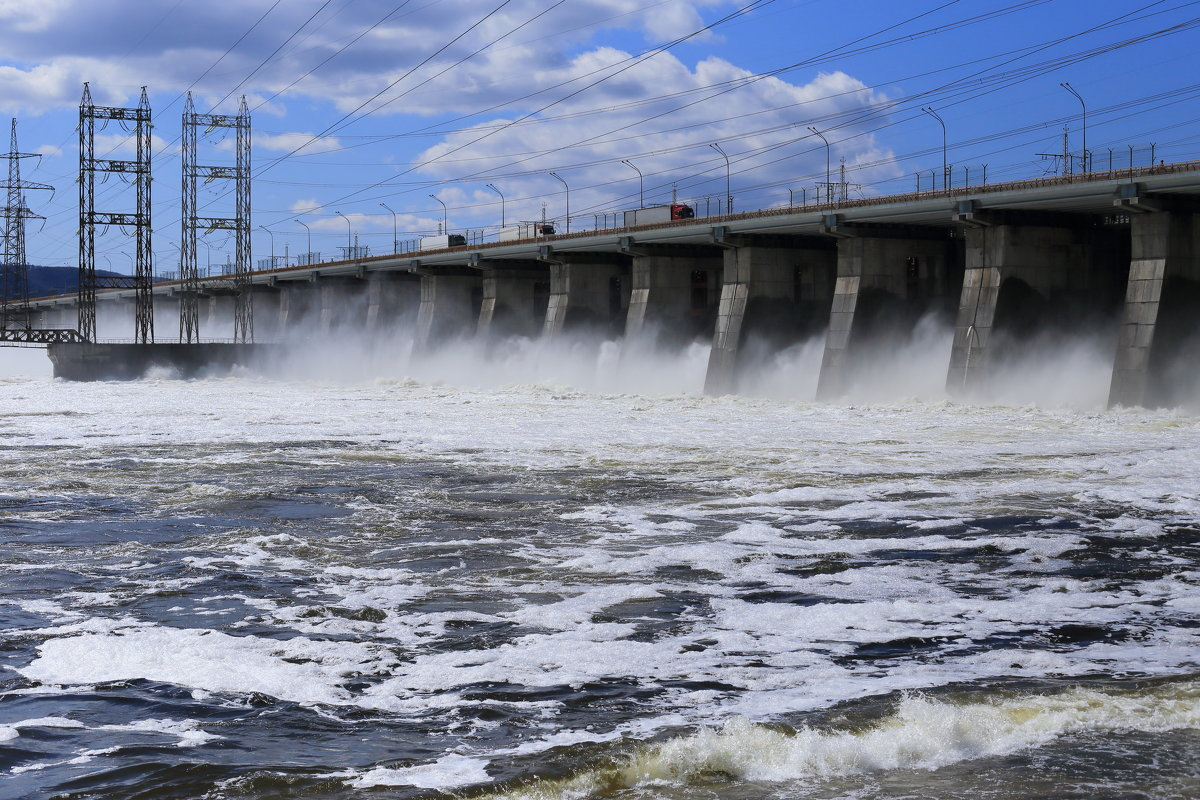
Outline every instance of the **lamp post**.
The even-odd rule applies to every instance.
[[[502,228],[506,226],[505,215],[505,199],[503,194],[494,184],[488,183],[486,187],[497,193],[500,197],[501,201],[501,226]]]
[[[808,130],[820,138],[824,142],[826,150],[826,179],[825,183],[826,191],[826,202],[832,208],[831,173],[830,163],[831,155],[830,145],[825,135],[814,126],[808,126]]]
[[[298,224],[299,224],[306,229],[307,235],[306,243],[307,251],[305,256],[307,265],[311,265],[312,261],[311,238],[311,231],[308,225],[297,220]]]
[[[398,243],[397,220],[396,212],[390,208],[387,204],[380,202],[379,205],[389,211],[393,217],[393,254],[398,253]]]
[[[348,259],[352,257],[352,241],[351,222],[341,211],[334,211],[335,214],[342,217],[346,222],[348,227],[347,240],[347,249],[346,258]]]
[[[728,156],[717,143],[710,143],[710,146],[723,156],[725,160],[726,166],[726,214],[732,214],[733,200],[731,193],[730,172],[730,161]]]
[[[273,232],[271,231],[265,226],[260,225],[259,228],[267,232],[270,239],[270,260],[271,268],[275,269],[274,252]]]
[[[436,195],[431,194],[427,195],[442,205],[444,214],[443,215],[443,222],[444,234],[448,236],[448,209],[445,203],[439,199]]]
[[[569,187],[564,179],[555,172],[551,172],[548,174],[560,181],[564,185],[565,203],[565,233],[570,234],[570,217],[569,194]]]
[[[1066,89],[1080,101],[1083,110],[1082,115],[1082,171],[1086,174],[1088,171],[1088,153],[1086,145],[1086,125],[1087,113],[1086,104],[1082,96],[1067,82],[1063,82],[1059,85]]]
[[[645,208],[644,195],[644,178],[642,172],[629,160],[622,160],[622,163],[635,170],[639,177],[639,208]]]
[[[925,107],[920,110],[936,119],[940,123],[943,133],[943,189],[949,195],[949,190],[947,178],[948,163],[947,158],[947,138],[946,127],[944,121],[936,111],[930,107]]]

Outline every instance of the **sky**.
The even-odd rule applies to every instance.
[[[853,198],[930,189],[947,162],[953,185],[1034,178],[1063,171],[1064,134],[1073,170],[1084,147],[1083,103],[1091,168],[1200,159],[1200,83],[1194,83],[1200,50],[1200,2],[1109,0],[459,0],[0,0],[0,112],[17,120],[20,150],[22,178],[56,188],[28,191],[26,204],[46,219],[28,224],[29,262],[73,267],[78,261],[78,105],[85,80],[97,105],[134,106],[145,85],[154,117],[153,247],[157,274],[179,268],[181,115],[188,90],[200,112],[233,113],[244,94],[252,115],[254,261],[312,251],[328,261],[351,243],[381,255],[446,227],[475,241],[495,240],[501,225],[545,218],[573,232],[612,223],[621,210],[680,201],[714,215],[729,190],[735,212],[811,201],[828,170]],[[133,240],[112,228],[97,240],[97,267],[131,273]],[[133,211],[134,189],[115,177],[96,186],[97,210]],[[96,155],[128,159],[133,141],[117,122],[96,130]],[[219,180],[199,189],[202,216],[232,216],[232,186]],[[200,164],[233,163],[232,140],[220,129],[199,137]],[[228,234],[202,235],[199,264],[223,264],[234,254]]]

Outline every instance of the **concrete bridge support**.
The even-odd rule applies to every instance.
[[[251,307],[253,326],[253,336],[255,342],[269,342],[276,341],[280,335],[280,308],[282,292],[278,287],[264,284],[252,284],[247,288],[251,293]]]
[[[420,303],[421,289],[421,277],[408,272],[387,272],[377,271],[369,273],[366,292],[366,311],[365,322],[367,330],[374,333],[383,333],[394,330],[404,324],[405,320],[414,321]]]
[[[1165,203],[1138,203],[1136,197],[1133,204],[1125,204],[1131,209],[1131,260],[1109,397],[1110,405],[1141,406],[1171,406],[1200,400],[1200,386],[1195,367],[1200,361],[1200,273],[1200,213],[1170,209]]]
[[[161,342],[178,341],[180,300],[178,294],[156,295],[153,303],[155,340]]]
[[[629,257],[618,254],[595,252],[556,252],[549,246],[540,247],[540,259],[549,265],[549,293],[542,335],[549,340],[555,340],[565,334],[589,329],[605,336],[612,335],[623,329],[630,296],[630,274]]]
[[[283,341],[306,338],[319,311],[319,298],[315,284],[307,280],[295,280],[293,281],[280,281],[276,285],[279,290],[278,335]]]
[[[482,297],[482,280],[478,271],[467,268],[450,267],[422,268],[414,269],[421,277],[421,297],[413,343],[413,354],[429,353],[444,342],[473,333],[477,329]]]
[[[827,337],[819,377],[817,397],[824,400],[845,395],[863,369],[874,345],[893,342],[908,335],[922,314],[937,310],[956,274],[953,242],[944,231],[911,227],[879,228],[870,226],[848,227],[831,221],[825,225],[827,233],[837,238],[837,275],[830,313]]]
[[[203,299],[204,305],[202,309],[203,316],[200,321],[200,331],[203,339],[231,339],[233,335],[235,311],[235,296],[232,291],[212,294]],[[178,330],[178,321],[173,329]]]
[[[481,269],[481,305],[477,325],[477,334],[480,338],[493,340],[511,336],[534,337],[543,326],[550,293],[550,275],[547,265],[534,261],[510,261],[474,259],[472,265]]]
[[[349,329],[360,330],[365,322],[367,307],[367,280],[352,276],[322,276],[317,279],[316,286],[317,299],[319,303],[318,330],[323,334],[330,334]]]
[[[713,239],[724,248],[723,280],[705,384],[706,394],[723,394],[736,391],[739,374],[746,361],[746,344],[752,337],[766,344],[766,352],[775,352],[800,340],[816,328],[827,324],[836,270],[836,245],[832,239],[770,236],[731,236],[717,228]]]
[[[985,385],[989,371],[1004,354],[1004,347],[1055,324],[1069,327],[1071,318],[1079,318],[1079,308],[1099,306],[1114,270],[1102,262],[1115,259],[1114,231],[1101,231],[1086,218],[1070,219],[1044,214],[1021,219],[972,214],[972,225],[965,229],[966,261],[946,388],[952,395]]]
[[[622,243],[622,251],[631,256],[631,291],[625,329],[626,342],[648,343],[656,347],[678,347],[710,331],[715,319],[723,261],[722,250],[715,246],[693,245],[639,245],[626,238]]]

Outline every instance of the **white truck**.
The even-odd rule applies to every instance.
[[[628,227],[639,225],[653,224],[695,218],[694,210],[687,204],[678,204],[665,205],[624,211],[624,226]]]
[[[422,237],[419,244],[419,249],[422,251],[446,249],[452,247],[466,245],[466,240],[463,235],[455,234],[446,235]]]
[[[555,235],[555,227],[550,222],[522,222],[515,225],[502,227],[499,232],[499,241],[515,241],[536,238],[540,236]]]

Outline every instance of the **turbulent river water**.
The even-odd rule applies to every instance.
[[[129,383],[56,383],[38,369],[11,369],[0,388],[0,798],[400,798],[434,796],[549,798],[1197,798],[1200,782],[1200,418],[1186,411],[1105,410],[1099,402],[964,403],[895,391],[891,398],[819,405],[777,386],[758,397],[701,397],[702,352],[643,367],[622,381],[581,380],[613,366],[615,356],[605,352],[521,372],[490,367],[486,357],[393,376],[230,377],[183,381],[164,374]]]

